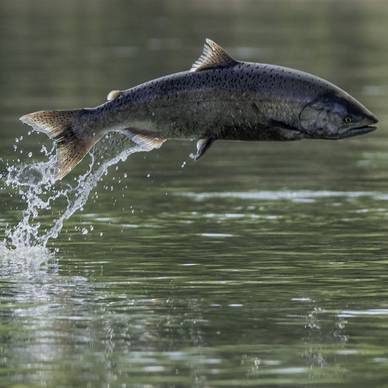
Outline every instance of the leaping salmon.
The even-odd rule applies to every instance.
[[[124,133],[134,142],[143,146],[148,150],[160,147],[168,138],[197,139],[197,151],[190,157],[196,161],[208,150],[214,141],[221,139],[259,141],[267,140],[278,141],[298,140],[303,138],[320,139],[339,139],[363,134],[373,131],[378,120],[367,108],[343,90],[331,83],[308,73],[280,66],[238,61],[212,40],[206,39],[202,54],[189,70],[156,79],[126,90],[115,90],[110,92],[105,103],[97,107],[72,110],[40,111],[21,116],[20,120],[34,129],[46,133],[57,144],[58,179],[64,178],[108,131],[118,131]]]

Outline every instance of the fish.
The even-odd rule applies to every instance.
[[[206,39],[201,55],[192,65],[191,69],[152,80],[126,90],[112,90],[107,97],[107,101],[97,107],[68,110],[39,111],[22,116],[20,120],[37,131],[45,133],[56,143],[57,163],[57,179],[63,179],[107,132],[119,132],[126,135],[131,141],[147,150],[158,149],[167,139],[185,139],[196,140],[196,151],[189,155],[194,160],[200,159],[217,140],[268,141],[288,141],[306,139],[342,139],[368,133],[376,129],[377,117],[356,99],[339,87],[323,79],[303,71],[275,65],[240,61],[231,56],[225,49],[210,39]]]

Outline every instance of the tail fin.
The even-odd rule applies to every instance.
[[[50,138],[54,140],[57,145],[57,158],[58,166],[57,179],[61,179],[65,176],[78,164],[101,137],[95,134],[90,131],[90,135],[80,126],[77,128],[82,110],[70,110],[68,111],[41,111],[28,114],[21,117],[20,120],[24,123],[30,125],[35,130],[47,134]]]

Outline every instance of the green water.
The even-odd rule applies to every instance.
[[[1,0],[0,7],[0,162],[3,172],[7,162],[12,165],[46,159],[39,151],[42,144],[51,145],[42,134],[29,135],[17,119],[21,114],[42,109],[93,106],[101,103],[111,89],[126,88],[161,75],[189,68],[200,52],[205,36],[225,45],[236,58],[287,65],[312,72],[341,85],[380,117],[380,130],[367,136],[335,142],[255,143],[219,142],[196,164],[188,159],[196,144],[170,141],[159,150],[133,155],[110,171],[93,191],[85,207],[67,221],[58,238],[49,240],[50,254],[38,248],[4,251],[0,259],[0,387],[10,387],[263,386],[388,386],[388,137],[386,129],[388,121],[388,46],[386,37],[388,3],[384,1],[117,1]],[[26,201],[2,181],[0,185],[0,239],[21,220]],[[50,227],[66,206],[60,202],[40,216],[43,230]],[[87,169],[87,158],[59,188]]]

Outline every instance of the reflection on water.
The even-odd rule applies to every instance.
[[[12,344],[5,361],[8,369],[18,368],[20,364],[29,366],[25,372],[19,372],[30,382],[55,386],[63,384],[84,384],[87,380],[101,383],[130,381],[134,383],[164,381],[170,384],[194,383],[205,386],[209,380],[224,385],[231,373],[230,363],[234,364],[233,373],[251,379],[273,379],[276,375],[302,382],[304,375],[333,383],[346,372],[332,365],[330,344],[345,345],[348,340],[345,331],[347,321],[319,307],[312,307],[316,303],[302,301],[301,315],[287,317],[303,333],[291,354],[285,354],[282,344],[271,345],[267,342],[252,344],[244,341],[232,347],[227,340],[229,336],[220,320],[226,310],[232,321],[236,319],[245,305],[236,303],[213,303],[209,306],[202,298],[190,297],[183,300],[171,294],[168,298],[151,298],[145,295],[131,299],[125,289],[135,284],[141,289],[152,281],[157,283],[161,281],[161,277],[113,282],[88,282],[86,278],[78,276],[64,277],[50,267],[47,271],[14,278],[7,285],[12,294],[13,304],[4,306],[2,310],[3,327],[11,329],[16,322],[19,328],[1,344],[3,349]],[[335,355],[357,354],[340,346]],[[209,328],[210,318],[219,323],[214,334]],[[213,335],[218,337],[218,347],[212,347],[211,339]],[[65,368],[71,368],[73,375],[68,377]],[[302,361],[303,366],[291,360],[296,357]],[[83,372],[90,368],[94,371],[92,376]],[[263,331],[257,321],[257,332]],[[206,283],[199,288],[206,291]],[[60,362],[63,371],[57,371]],[[87,355],[84,349],[90,349]]]
[[[386,280],[388,170],[388,139],[385,129],[388,92],[386,30],[388,7],[384,1],[278,1],[275,8],[273,1],[189,1],[167,0],[158,2],[113,0],[89,2],[40,0],[36,2],[3,0],[0,4],[0,176],[0,239],[14,236],[0,247],[0,385],[71,386],[230,386],[311,385],[364,387],[385,385],[387,375],[386,327],[388,322]],[[307,141],[284,144],[231,142],[217,142],[203,159],[196,163],[188,159],[196,144],[170,141],[154,153],[129,152],[123,139],[112,137],[63,182],[53,186],[48,174],[37,174],[50,159],[51,142],[43,135],[28,134],[16,118],[34,110],[91,106],[101,103],[109,90],[129,87],[157,76],[189,68],[198,55],[205,36],[219,42],[238,58],[296,67],[330,79],[356,96],[380,117],[380,129],[371,135],[339,142]],[[20,219],[30,227],[27,234],[19,233],[23,228]],[[37,194],[41,200],[28,207]]]

